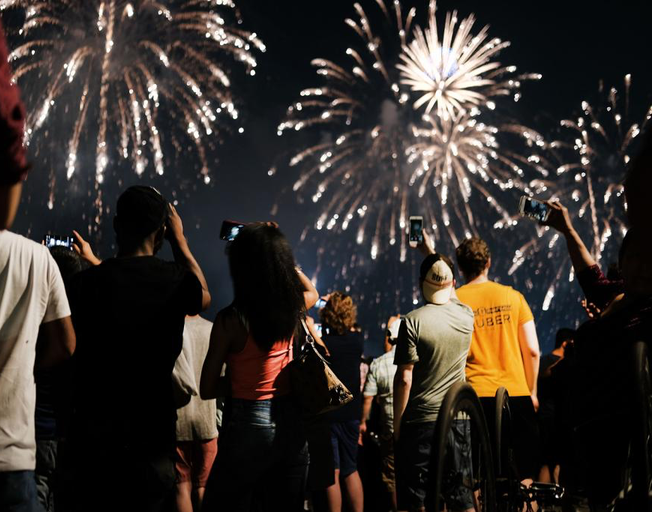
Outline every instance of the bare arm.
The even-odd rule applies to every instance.
[[[360,434],[362,435],[366,433],[367,429],[366,422],[368,419],[370,414],[374,396],[364,396],[363,399],[362,415],[360,425]]]
[[[393,405],[394,413],[394,436],[395,440],[398,440],[400,436],[400,427],[403,414],[407,405],[412,384],[413,364],[400,364],[395,375],[393,387],[394,397]]]
[[[304,299],[306,310],[308,310],[314,306],[317,302],[319,298],[319,293],[310,279],[297,267],[297,272],[300,280],[304,288]]]
[[[538,409],[537,386],[540,358],[540,352],[537,334],[535,324],[533,320],[525,323],[519,327],[519,341],[525,372],[527,382],[535,408]]]
[[[317,332],[315,325],[314,319],[310,316],[306,316],[306,324],[310,333],[312,336],[316,344],[324,348],[326,355],[330,357],[330,353],[326,345]]]
[[[203,400],[213,399],[219,396],[225,396],[225,390],[221,383],[225,382],[221,375],[222,369],[226,361],[227,356],[236,337],[246,335],[246,330],[237,322],[227,317],[220,311],[216,318],[211,331],[209,349],[205,360],[202,369],[200,381],[200,395]]]
[[[36,366],[39,368],[46,368],[54,366],[68,359],[74,353],[76,346],[76,337],[70,316],[60,319],[45,323],[40,326],[39,334],[37,344],[37,353]]]
[[[94,266],[100,265],[102,262],[94,253],[89,243],[75,230],[73,230],[73,235],[75,239],[75,243],[72,244],[73,250],[79,254],[81,258],[85,260],[90,264]]]
[[[202,311],[207,309],[210,306],[211,298],[206,280],[202,271],[199,265],[190,251],[187,241],[183,233],[183,225],[181,219],[173,205],[169,205],[170,212],[167,224],[167,230],[166,235],[171,245],[175,261],[178,264],[185,267],[197,277],[202,287]]]
[[[596,262],[581,239],[579,235],[573,226],[567,208],[557,201],[547,201],[546,204],[552,209],[548,219],[544,224],[549,226],[557,230],[565,237],[570,257],[576,274],[587,268],[596,264]]]

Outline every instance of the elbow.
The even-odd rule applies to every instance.
[[[202,311],[206,310],[210,307],[212,298],[211,297],[210,293],[208,290],[204,290],[202,296]]]
[[[319,294],[317,290],[313,289],[314,290],[306,291],[304,294],[305,305],[307,310],[312,308],[316,304],[319,299]]]

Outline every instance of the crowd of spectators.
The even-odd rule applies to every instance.
[[[649,341],[652,327],[652,238],[644,202],[652,174],[650,132],[626,182],[630,228],[621,246],[617,276],[605,276],[575,230],[567,209],[557,201],[547,201],[551,214],[545,224],[564,235],[573,266],[586,301],[588,320],[576,329],[559,329],[552,353],[541,357],[534,317],[525,297],[512,287],[490,280],[491,252],[486,242],[477,237],[465,239],[456,250],[455,260],[434,251],[426,233],[418,284],[424,305],[388,319],[384,354],[367,364],[363,358],[364,343],[353,297],[336,290],[322,297],[296,264],[289,242],[274,222],[248,223],[226,246],[234,300],[210,322],[199,316],[212,302],[206,279],[187,242],[180,214],[154,187],[128,187],[118,198],[113,222],[118,254],[102,261],[76,231],[74,249],[49,249],[10,230],[18,209],[22,186],[29,170],[23,145],[24,111],[8,68],[6,47],[0,25],[0,511],[189,511],[426,510],[432,498],[431,463],[436,457],[446,457],[442,494],[448,511],[477,511],[478,497],[467,484],[474,472],[470,422],[461,417],[454,420],[445,455],[434,453],[434,435],[443,399],[455,383],[467,381],[477,393],[492,431],[496,391],[503,386],[510,395],[515,473],[525,487],[535,480],[561,483],[574,493],[585,493],[593,510],[606,510],[622,490],[633,414],[628,378],[630,349],[634,341]],[[294,401],[289,368],[303,341],[302,319],[336,375],[354,396],[351,402],[326,414],[309,416]],[[173,263],[156,256],[166,242],[172,248]]]

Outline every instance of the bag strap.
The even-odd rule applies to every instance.
[[[322,355],[318,349],[317,351],[316,344],[314,338],[310,332],[306,323],[305,316],[301,316],[301,323],[306,337],[305,342],[302,346],[302,350],[306,344],[310,346],[313,352],[328,366],[330,366],[330,364]]]

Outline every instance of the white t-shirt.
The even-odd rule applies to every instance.
[[[14,233],[5,230],[0,232],[0,471],[35,470],[35,434],[34,430],[35,394],[34,368],[36,343],[40,324],[70,316],[70,310],[62,278],[55,262],[47,248]]]

